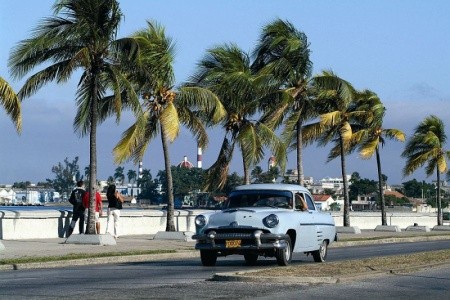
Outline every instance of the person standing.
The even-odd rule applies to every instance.
[[[112,183],[107,190],[108,207],[107,218],[107,224],[106,233],[110,233],[116,239],[119,237],[118,230],[120,215],[120,211],[122,207],[124,200],[123,196],[116,190],[116,186]],[[110,221],[113,217],[114,221],[114,233],[111,232]]]
[[[72,220],[69,227],[67,234],[68,238],[73,232],[77,221],[79,220],[79,232],[80,234],[84,233],[84,219],[85,207],[82,202],[84,195],[86,192],[84,188],[84,181],[80,180],[76,182],[77,187],[71,192],[71,194],[69,198],[69,202],[73,205],[73,211]]]
[[[100,193],[96,190],[95,199],[95,217],[96,233],[100,235],[100,216],[102,216],[102,210],[103,208],[102,201]],[[91,193],[87,192],[84,195],[83,200],[83,204],[86,208],[86,212],[90,211],[89,210],[89,202],[90,194]]]

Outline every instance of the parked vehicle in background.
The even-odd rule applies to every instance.
[[[201,214],[195,218],[196,233],[192,238],[197,240],[195,248],[200,250],[201,261],[204,266],[215,266],[218,257],[236,254],[243,255],[247,265],[255,265],[259,256],[270,257],[275,257],[279,266],[286,266],[292,261],[292,253],[300,253],[311,254],[316,262],[324,262],[326,258],[329,244],[336,240],[336,231],[334,221],[331,215],[317,210],[312,197],[307,189],[299,185],[283,184],[250,184],[236,187],[234,191],[230,193],[222,211]]]

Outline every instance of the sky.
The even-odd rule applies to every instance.
[[[402,129],[409,138],[416,127],[426,116],[435,115],[443,121],[450,140],[450,0],[421,1],[417,0],[352,0],[235,0],[219,1],[197,0],[120,0],[120,5],[124,18],[117,37],[125,37],[146,27],[146,20],[154,20],[165,27],[167,35],[172,38],[176,46],[175,74],[177,83],[185,82],[196,70],[196,65],[209,48],[227,43],[234,43],[250,54],[258,40],[262,27],[278,18],[289,21],[299,30],[306,34],[310,45],[313,75],[325,70],[331,70],[359,90],[369,89],[378,94],[387,109],[383,127]],[[70,161],[78,156],[81,173],[89,163],[89,137],[81,137],[73,130],[73,121],[76,113],[75,96],[79,73],[75,73],[70,81],[62,85],[49,84],[22,102],[23,132],[18,136],[9,117],[0,106],[0,185],[23,181],[36,182],[54,178],[51,168],[68,157]],[[17,92],[25,81],[11,78],[8,67],[8,58],[13,47],[22,40],[27,38],[43,18],[51,16],[53,0],[26,0],[16,1],[0,0],[0,76],[7,80]],[[118,124],[112,118],[99,125],[97,140],[98,166],[98,179],[104,180],[113,175],[115,168],[112,151],[122,134],[133,122],[133,116],[126,112]],[[401,156],[405,144],[389,140],[381,151],[382,169],[390,184],[398,184],[413,179],[430,181],[436,178],[426,176],[423,167],[406,178],[401,174],[406,161]],[[326,176],[341,177],[340,159],[325,163],[330,148],[313,145],[304,149],[304,164],[305,176],[312,176],[316,181]],[[195,166],[197,150],[195,142],[189,132],[184,129],[169,150],[172,165],[178,164],[186,156]],[[347,174],[358,172],[361,177],[377,180],[376,159],[361,160],[356,153],[347,156]],[[164,166],[160,138],[151,141],[143,160],[143,167],[150,170],[154,177]],[[210,144],[203,152],[203,168],[211,166],[217,157],[224,134],[220,129],[209,130]],[[243,173],[240,153],[235,151],[231,167],[231,172]],[[296,169],[295,153],[289,153],[287,169]],[[127,173],[129,169],[137,170],[137,166],[130,162],[122,165]],[[259,164],[267,171],[267,161],[271,154],[267,150],[265,160]],[[450,149],[448,142],[445,149]]]

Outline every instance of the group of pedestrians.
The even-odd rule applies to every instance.
[[[73,205],[73,213],[72,220],[68,228],[67,237],[69,237],[73,232],[77,222],[78,222],[79,232],[80,234],[84,233],[84,225],[88,218],[89,204],[90,196],[89,192],[84,189],[84,182],[81,180],[77,182],[77,186],[72,192],[68,201]],[[119,235],[118,226],[119,226],[120,212],[124,199],[117,189],[115,185],[112,184],[108,186],[107,193],[108,206],[107,213],[107,220],[106,233],[109,233],[117,239]],[[103,213],[103,206],[100,193],[97,190],[95,197],[95,223],[96,233],[100,235],[100,218]],[[113,233],[109,221],[114,220]]]

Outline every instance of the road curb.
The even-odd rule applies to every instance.
[[[331,244],[328,248],[334,248],[345,247],[355,246],[370,245],[377,244],[400,243],[406,243],[426,241],[450,240],[450,235],[445,235],[441,236],[437,235],[438,236],[428,236],[406,237],[385,237],[377,239],[372,239],[348,241],[339,241]]]
[[[254,271],[246,271],[244,272],[230,272],[218,273],[214,274],[211,280],[214,281],[223,281],[246,282],[264,282],[290,284],[331,284],[339,282],[339,278],[329,277],[304,277],[306,276],[298,277],[258,277],[247,275]]]
[[[181,251],[179,252],[171,253],[138,255],[120,256],[104,257],[80,259],[64,260],[52,261],[46,262],[26,263],[10,264],[0,265],[0,271],[5,270],[12,270],[35,269],[58,268],[72,266],[80,266],[89,265],[106,264],[127,263],[140,262],[164,260],[174,260],[178,259],[199,257],[199,253],[195,251]]]

